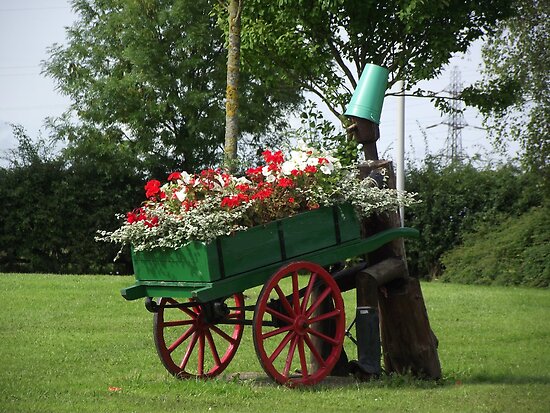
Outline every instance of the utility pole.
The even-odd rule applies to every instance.
[[[396,190],[404,192],[405,188],[405,141],[404,143],[405,137],[405,84],[403,80],[399,80],[397,84],[401,94],[398,98],[397,135],[397,163],[396,186]],[[400,221],[402,228],[404,225],[404,207],[400,206],[399,210],[400,214]]]

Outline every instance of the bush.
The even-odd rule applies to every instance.
[[[546,206],[535,208],[522,216],[508,218],[496,226],[482,225],[476,231],[464,235],[464,244],[444,254],[442,260],[445,269],[441,280],[463,283],[479,284],[519,285],[533,287],[550,287],[550,208]]]
[[[481,224],[496,225],[503,216],[517,216],[542,203],[542,192],[537,189],[539,181],[512,164],[508,164],[493,168],[489,167],[478,169],[469,161],[446,164],[438,157],[430,157],[419,167],[410,168],[407,177],[407,191],[417,192],[422,202],[406,210],[406,225],[420,230],[422,241],[409,245],[407,252],[411,274],[419,277],[432,278],[440,276],[443,268],[440,261],[441,256],[462,243],[463,234],[471,231]]]
[[[54,156],[41,149],[42,142],[33,143],[22,133],[19,148],[12,153],[12,163],[9,168],[0,168],[0,197],[3,217],[0,221],[0,272],[96,273],[130,273],[132,269],[128,254],[120,262],[112,263],[119,247],[95,242],[97,228],[114,228],[119,226],[114,214],[132,209],[142,198],[143,180],[115,148],[97,148],[95,152],[88,150],[84,156],[74,156],[70,161],[58,155]]]

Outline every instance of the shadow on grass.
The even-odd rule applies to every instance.
[[[329,376],[324,379],[318,384],[311,386],[299,387],[300,389],[313,391],[334,388],[343,388],[350,387],[367,386],[375,388],[434,388],[441,387],[441,383],[437,381],[427,380],[422,380],[409,375],[400,375],[382,376],[378,379],[372,380],[367,382],[363,382],[350,375],[345,377]],[[228,381],[232,381],[238,383],[249,384],[255,386],[279,387],[280,385],[263,373],[255,372],[243,372],[226,376],[222,378]]]
[[[480,374],[476,374],[462,379],[462,382],[466,384],[508,384],[512,385],[535,384],[550,384],[550,376],[532,376],[520,375],[516,376],[510,375],[498,375]]]
[[[432,389],[465,385],[488,384],[521,385],[535,384],[550,385],[550,377],[546,376],[513,376],[499,375],[479,374],[458,378],[449,376],[437,381],[431,380],[423,380],[408,374],[404,375],[383,375],[379,379],[366,382],[359,381],[352,376],[340,377],[328,376],[321,382],[316,385],[303,387],[300,389],[315,391],[333,388],[345,388],[363,386],[367,386],[373,388],[389,388]],[[280,385],[263,373],[257,372],[243,372],[222,377],[223,380],[263,387],[280,387]]]

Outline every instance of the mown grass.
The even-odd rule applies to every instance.
[[[119,289],[133,283],[130,277],[29,275],[2,274],[0,278],[3,303],[0,319],[0,412],[221,412],[351,412],[355,411],[492,412],[545,412],[550,410],[550,290],[474,286],[434,283],[422,284],[432,327],[440,341],[439,353],[445,377],[440,383],[418,381],[409,377],[387,377],[373,383],[358,383],[352,380],[329,380],[313,388],[290,389],[276,385],[261,375],[245,380],[223,378],[207,381],[179,381],[167,374],[157,358],[152,340],[151,314],[144,309],[142,300],[127,302],[120,297]],[[228,375],[240,372],[262,372],[251,343],[251,330],[247,328],[239,351],[227,371]],[[350,315],[353,309],[354,293],[345,295]],[[348,342],[345,349],[354,358],[354,347]],[[253,302],[256,291],[249,291],[249,304]]]

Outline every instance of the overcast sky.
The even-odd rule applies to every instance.
[[[55,43],[65,43],[65,28],[73,23],[74,15],[67,0],[0,0],[0,151],[13,147],[15,143],[11,131],[10,124],[21,124],[32,137],[36,136],[41,129],[45,118],[59,116],[68,105],[69,100],[56,92],[52,81],[41,74],[41,61],[47,58],[47,48]],[[406,146],[407,156],[422,159],[425,155],[425,145],[422,130],[426,130],[430,152],[434,153],[444,148],[448,132],[447,125],[441,125],[428,129],[424,129],[446,121],[433,106],[428,99],[406,98]],[[458,65],[464,87],[479,79],[480,44],[476,43],[468,54],[454,57],[441,76],[437,79],[422,83],[418,86],[426,90],[440,91],[448,89],[450,82],[450,70]],[[397,99],[391,96],[386,98],[381,118],[381,139],[378,146],[380,154],[385,153],[390,158],[394,156],[397,112]],[[471,154],[484,150],[490,150],[490,145],[485,137],[485,131],[472,127],[465,127],[462,132],[462,145]],[[471,126],[481,126],[481,118],[474,109],[468,109],[465,113],[465,121]]]

